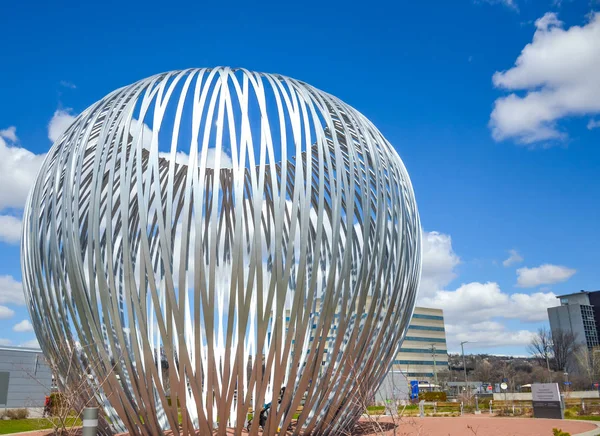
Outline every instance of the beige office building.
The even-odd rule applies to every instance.
[[[394,362],[392,370],[401,370],[408,380],[434,381],[434,374],[448,369],[448,360],[444,322],[443,311],[439,309],[416,307],[404,340]]]

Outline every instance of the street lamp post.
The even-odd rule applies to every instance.
[[[551,383],[552,381],[552,375],[550,370],[549,359],[549,351],[547,350],[546,349],[545,354],[546,362],[548,374],[548,376],[550,380]]]
[[[465,388],[465,392],[467,389],[467,382],[468,384],[467,373],[466,364],[464,350],[464,344],[469,343],[469,341],[463,341],[459,344],[461,345],[462,355],[463,364],[464,374]],[[469,397],[470,395],[470,388],[469,390]]]

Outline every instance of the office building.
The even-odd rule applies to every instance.
[[[448,369],[448,359],[443,311],[439,309],[416,307],[404,340],[394,362],[392,370],[401,370],[409,380],[434,381],[436,372]]]
[[[576,293],[563,295],[556,297],[561,301],[559,306],[547,308],[551,331],[561,330],[565,332],[569,332],[573,334],[577,343],[584,345],[591,349],[600,345],[597,322],[600,321],[600,291],[591,292],[585,291],[581,291]]]

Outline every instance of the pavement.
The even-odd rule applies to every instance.
[[[552,436],[552,429],[557,428],[569,433],[573,436],[589,436],[600,435],[600,427],[594,422],[588,421],[521,418],[512,418],[469,415],[471,416],[451,417],[402,418],[399,426],[396,430],[396,434],[411,436],[545,436]],[[389,430],[385,435],[394,435],[393,430]],[[385,420],[391,420],[387,416]]]
[[[496,417],[470,415],[459,417],[404,417],[397,420],[398,427],[394,430],[393,418],[385,416],[376,419],[362,419],[353,435],[358,436],[390,436],[394,435],[411,436],[552,436],[552,428],[558,428],[575,436],[593,436],[600,435],[600,423],[589,421]],[[48,436],[48,430],[35,432],[17,433],[22,436]],[[233,431],[227,435],[234,435]],[[168,431],[166,435],[172,435]]]

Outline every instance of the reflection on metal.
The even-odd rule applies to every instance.
[[[258,413],[265,403],[273,403],[264,430],[273,435],[279,427],[298,434],[334,434],[353,425],[389,368],[412,312],[420,271],[420,225],[410,179],[397,153],[369,120],[342,101],[307,84],[283,76],[223,68],[178,71],[158,75],[115,91],[83,112],[51,149],[30,195],[24,218],[22,270],[27,301],[41,348],[59,369],[61,385],[79,384],[84,373],[107,417],[102,432],[127,430],[138,435],[158,434],[169,427],[182,434],[224,432],[226,426],[242,431],[250,408]],[[254,418],[249,430],[256,435],[260,421]]]

